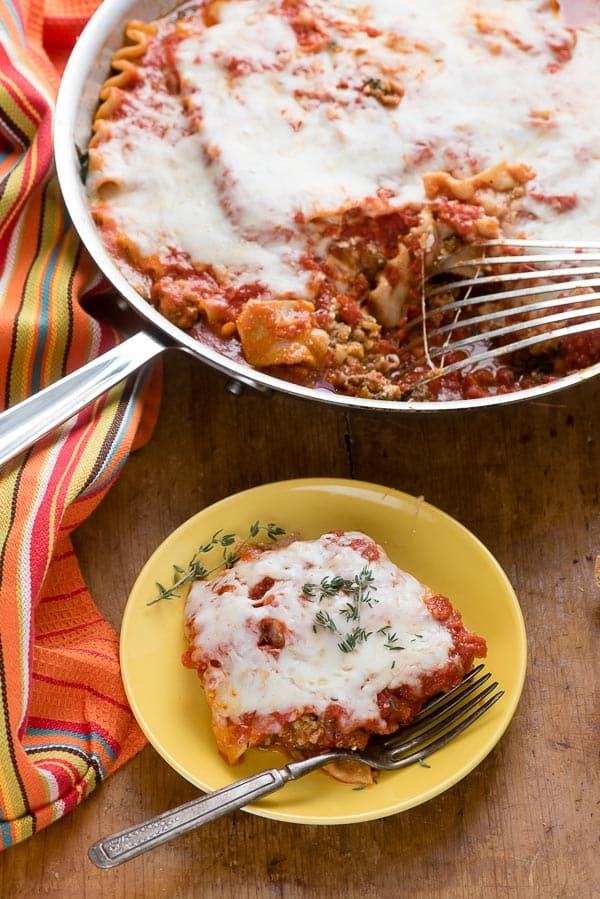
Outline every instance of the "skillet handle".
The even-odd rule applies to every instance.
[[[0,467],[67,420],[147,362],[168,348],[168,344],[164,343],[147,332],[140,331],[84,366],[4,411],[0,415]]]

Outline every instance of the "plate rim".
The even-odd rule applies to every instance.
[[[186,769],[161,742],[147,723],[137,700],[126,663],[129,622],[135,611],[135,600],[138,589],[166,543],[176,540],[178,536],[189,528],[194,520],[250,495],[267,490],[292,491],[299,488],[365,490],[373,500],[391,495],[405,502],[417,503],[463,536],[484,555],[502,581],[510,599],[518,645],[515,685],[510,695],[504,694],[503,703],[507,702],[502,719],[490,737],[483,741],[481,749],[452,774],[419,794],[418,801],[409,800],[384,804],[378,809],[357,814],[316,816],[312,813],[289,813],[255,803],[245,806],[242,810],[254,815],[287,823],[325,825],[336,825],[364,823],[410,810],[432,800],[457,784],[477,768],[499,743],[512,721],[523,693],[528,663],[528,646],[524,616],[515,590],[504,569],[486,545],[461,522],[423,497],[408,493],[397,488],[359,479],[321,476],[286,479],[262,483],[225,496],[207,505],[180,523],[157,544],[138,573],[131,588],[123,613],[119,638],[121,673],[128,702],[140,728],[153,748],[173,770],[200,790],[208,792],[211,788],[202,783],[199,778]],[[238,778],[232,776],[231,783]]]

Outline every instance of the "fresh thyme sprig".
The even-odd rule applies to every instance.
[[[361,609],[366,605],[371,608],[378,601],[374,594],[377,590],[372,572],[366,564],[360,573],[349,579],[339,576],[331,577],[325,576],[319,584],[309,583],[304,584],[302,590],[304,595],[319,603],[341,594],[350,600],[344,605],[334,610],[335,618],[330,612],[320,608],[315,615],[313,631],[317,632],[318,626],[342,638],[338,642],[338,647],[342,653],[350,653],[372,636],[373,632],[365,629],[361,622]],[[397,633],[393,632],[390,625],[384,625],[374,633],[384,639],[383,648],[395,653],[405,650],[405,646],[400,643]],[[352,623],[355,626],[348,630],[343,629],[341,619],[348,625]],[[424,637],[420,634],[415,634],[411,642]],[[391,663],[392,669],[396,664],[394,658]]]
[[[315,622],[320,626],[331,631],[333,633],[339,633],[337,626],[335,622],[329,613],[320,609],[315,616]]]
[[[332,578],[324,577],[319,585],[308,583],[304,584],[303,589],[304,594],[312,597],[316,595],[315,591],[319,589],[318,601],[320,602],[323,598],[335,595],[337,592],[342,590],[347,591],[352,585],[352,581],[345,579],[340,576]]]
[[[378,590],[373,584],[374,578],[369,566],[365,565],[360,573],[349,579],[338,576],[330,578],[325,576],[319,584],[305,583],[302,590],[305,596],[316,598],[319,603],[340,593],[349,597],[349,602],[336,612],[348,623],[356,621],[356,626],[352,630],[345,633],[341,631],[330,613],[320,609],[315,616],[315,624],[342,637],[337,645],[343,653],[351,652],[358,645],[366,641],[371,634],[360,625],[360,613],[361,605],[365,604],[371,607],[377,600],[372,591]]]
[[[352,579],[346,579],[340,576],[329,578],[325,576],[318,585],[309,583],[304,584],[302,589],[304,594],[312,597],[316,596],[320,603],[324,598],[333,596],[341,592],[353,598],[356,607],[361,603],[365,603],[370,606],[378,600],[371,594],[371,590],[376,591],[377,587],[373,586],[374,576],[366,564],[359,574]]]
[[[367,632],[362,626],[358,626],[350,632],[346,634],[345,639],[338,643],[338,647],[342,652],[347,653],[352,651],[361,643],[366,642],[372,632]]]
[[[177,598],[181,596],[180,590],[192,581],[206,579],[209,575],[222,568],[231,568],[238,560],[244,547],[262,532],[273,542],[286,533],[284,529],[273,523],[262,524],[256,520],[249,528],[247,536],[238,544],[236,534],[224,534],[222,529],[217,530],[208,542],[199,546],[185,568],[173,563],[173,580],[169,588],[157,581],[158,595],[146,604],[152,605],[162,600]],[[222,547],[221,561],[209,569],[206,568],[201,558],[217,547]]]

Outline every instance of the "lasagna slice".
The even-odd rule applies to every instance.
[[[437,594],[391,562],[381,547],[362,532],[332,531],[315,540],[294,540],[274,546],[246,546],[236,564],[211,580],[193,583],[185,608],[185,631],[189,645],[183,663],[198,672],[210,709],[218,749],[231,765],[238,761],[250,747],[276,747],[294,759],[311,756],[332,748],[364,749],[371,735],[390,733],[412,721],[428,697],[456,686],[477,658],[486,655],[486,641],[467,629],[447,598]],[[363,765],[341,764],[328,772],[346,782],[370,782],[372,773]]]

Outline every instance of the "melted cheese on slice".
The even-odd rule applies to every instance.
[[[186,609],[187,628],[195,663],[202,661],[202,681],[218,714],[236,722],[244,715],[257,712],[261,717],[276,713],[297,717],[297,710],[321,714],[334,702],[344,710],[348,729],[370,723],[375,727],[384,725],[376,699],[382,690],[407,685],[418,690],[423,677],[444,667],[452,655],[453,640],[448,630],[430,614],[423,600],[432,592],[389,560],[381,547],[359,532],[335,533],[310,541],[298,541],[243,560],[211,581],[196,582],[190,591]],[[352,597],[341,591],[319,600],[319,586],[324,578],[339,576],[352,582],[367,565],[373,576],[370,602],[360,602],[359,620],[347,621],[344,612]],[[261,623],[279,621],[285,637],[285,645],[277,650],[261,641]],[[358,623],[369,636],[347,653],[339,645]],[[274,581],[263,596],[252,600],[252,590],[267,578]],[[335,624],[336,632],[318,623],[318,613],[326,613]],[[311,597],[304,591],[305,584],[316,585]]]

